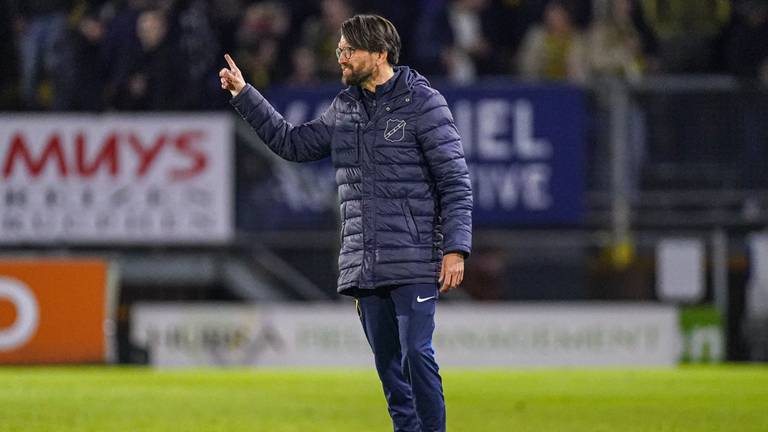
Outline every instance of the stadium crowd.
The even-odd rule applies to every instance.
[[[339,80],[339,68],[334,54],[341,22],[355,13],[378,13],[390,18],[400,30],[403,41],[401,63],[409,64],[436,81],[467,84],[486,77],[504,76],[536,80],[564,80],[584,85],[603,75],[631,80],[658,73],[704,73],[731,74],[749,81],[768,81],[768,0],[309,0],[0,0],[0,109],[90,111],[119,110],[193,110],[216,109],[226,106],[226,94],[220,90],[217,72],[222,66],[225,51],[233,54],[249,82],[262,89],[275,85],[312,85]]]

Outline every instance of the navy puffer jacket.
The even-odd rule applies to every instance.
[[[472,193],[469,175],[459,135],[446,102],[442,95],[431,87],[425,78],[407,67],[395,67],[395,76],[385,84],[377,87],[375,105],[369,118],[363,103],[361,89],[354,86],[341,91],[322,117],[302,125],[292,126],[269,104],[261,94],[249,85],[232,100],[232,104],[272,151],[287,160],[300,162],[332,157],[340,199],[342,243],[339,258],[338,292],[357,296],[357,291],[392,285],[437,282],[444,252],[459,252],[469,256],[471,249],[471,229]]]

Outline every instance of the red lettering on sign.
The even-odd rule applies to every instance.
[[[132,132],[123,133],[114,131],[96,139],[89,137],[87,129],[76,131],[73,135],[64,137],[59,132],[52,132],[42,139],[46,140],[40,152],[40,145],[30,144],[28,137],[20,131],[11,136],[10,143],[0,153],[0,166],[3,178],[9,178],[18,170],[27,170],[24,174],[32,178],[38,177],[47,170],[55,169],[60,177],[75,176],[90,178],[102,171],[114,178],[135,165],[125,163],[135,161],[136,171],[132,175],[139,178],[148,175],[152,169],[158,169],[163,152],[168,153],[169,161],[178,165],[170,167],[168,161],[162,165],[168,170],[164,173],[171,181],[184,181],[199,175],[207,169],[210,162],[201,144],[206,138],[206,132],[199,129],[189,129],[176,133],[162,132],[143,141],[139,134]]]
[[[23,161],[26,165],[28,171],[33,177],[37,177],[48,163],[49,159],[55,159],[60,174],[63,178],[67,176],[67,169],[61,145],[61,139],[58,133],[53,133],[45,146],[41,155],[36,161],[29,151],[25,137],[19,132],[14,135],[11,140],[11,145],[3,165],[3,174],[4,178],[10,177],[14,170],[15,166],[17,160]]]
[[[164,133],[158,136],[154,144],[148,149],[145,148],[140,140],[135,134],[131,133],[128,137],[130,145],[139,158],[139,165],[137,171],[137,175],[140,177],[146,175],[152,164],[165,144],[168,136]]]
[[[192,160],[191,165],[185,168],[174,168],[171,172],[171,178],[178,181],[188,179],[197,175],[204,171],[208,162],[207,155],[203,152],[194,144],[204,138],[205,132],[198,130],[192,131],[184,131],[176,137],[175,144],[176,149],[180,154],[189,158]]]
[[[77,170],[83,177],[92,177],[101,165],[107,165],[109,175],[116,176],[118,171],[117,133],[108,135],[100,151],[90,163],[87,162],[85,156],[86,146],[84,134],[81,132],[76,135],[75,139],[77,166]]]

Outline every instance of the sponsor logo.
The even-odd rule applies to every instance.
[[[97,122],[91,116],[33,117],[22,119],[0,118],[0,211],[0,244],[23,242],[105,242],[120,241],[129,243],[216,242],[228,240],[231,233],[231,206],[229,193],[231,178],[229,152],[231,141],[228,131],[231,125],[225,117],[210,116],[181,119],[173,115],[154,118],[122,115],[99,117]]]
[[[13,323],[8,327],[4,328],[0,328],[0,351],[9,351],[20,347],[24,345],[34,336],[39,324],[39,306],[34,294],[26,285],[15,279],[0,277],[0,299],[5,299],[9,300],[16,310],[16,317]]]
[[[423,298],[419,296],[418,295],[416,301],[419,303],[421,303],[435,298],[435,296],[431,296],[429,297]]]

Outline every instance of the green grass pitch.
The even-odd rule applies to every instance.
[[[210,369],[157,371],[148,368],[95,367],[0,367],[0,431],[152,431],[256,431],[285,432],[292,431],[353,432],[392,431],[377,377],[369,370]],[[590,431],[768,431],[768,366],[726,366],[667,369],[593,369],[443,370],[449,432],[500,431]]]

